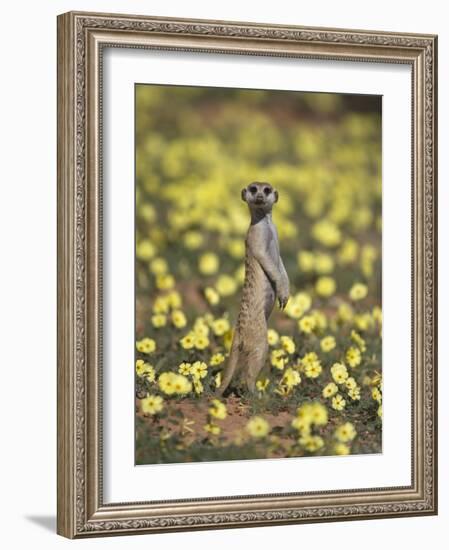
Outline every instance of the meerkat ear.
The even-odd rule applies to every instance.
[[[242,201],[246,202],[246,193],[247,191],[245,187],[243,190],[242,188],[241,195]]]
[[[278,202],[279,196],[278,191],[276,190],[274,190],[274,195],[275,199],[274,201],[275,203]]]

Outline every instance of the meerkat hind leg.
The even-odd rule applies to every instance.
[[[233,375],[232,380],[228,387],[228,394],[233,393],[238,396],[240,396],[245,392],[246,380],[245,376],[246,360],[246,354],[240,352],[239,360],[236,367]]]
[[[248,353],[247,364],[246,363],[245,373],[246,385],[249,391],[253,393],[256,391],[256,382],[259,375],[265,365],[267,355],[268,351],[268,342],[266,345],[262,345],[252,350]]]

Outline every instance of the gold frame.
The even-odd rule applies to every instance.
[[[437,514],[437,452],[436,419],[437,288],[436,177],[437,36],[429,35],[314,28],[246,23],[71,12],[58,16],[58,496],[57,532],[72,539],[92,536],[266,525]],[[102,496],[102,320],[101,313],[102,277],[101,246],[102,226],[101,132],[102,51],[104,47],[150,48],[189,51],[409,64],[412,69],[412,417],[412,485],[405,487],[366,489],[132,503],[104,504]]]

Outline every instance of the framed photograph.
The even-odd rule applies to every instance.
[[[436,360],[437,36],[427,35],[72,12],[58,16],[58,533],[69,538],[142,533],[425,515],[437,513]]]

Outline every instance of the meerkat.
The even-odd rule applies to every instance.
[[[289,296],[289,279],[280,254],[278,234],[272,219],[272,208],[279,198],[278,192],[268,183],[253,182],[241,191],[241,199],[248,204],[251,219],[245,242],[245,275],[239,311],[228,361],[217,394],[222,395],[232,381],[241,381],[251,393],[255,391],[257,378],[265,364],[268,352],[267,323],[277,297],[280,309],[285,309]]]

